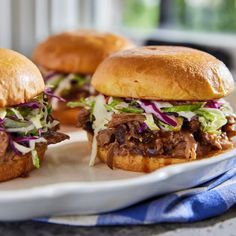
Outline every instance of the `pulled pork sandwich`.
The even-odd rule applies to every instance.
[[[109,166],[132,171],[148,172],[167,165],[191,161],[207,157],[222,150],[227,150],[233,147],[232,137],[236,134],[235,127],[236,117],[229,104],[222,98],[232,92],[234,85],[233,79],[227,67],[220,61],[207,53],[188,48],[179,47],[151,46],[132,49],[117,53],[104,60],[93,75],[92,84],[101,94],[95,97],[90,97],[79,103],[70,104],[84,107],[79,113],[79,126],[84,128],[93,139],[90,165],[94,165],[96,155]]]
[[[114,34],[91,31],[76,31],[74,32],[67,32],[52,36],[38,46],[33,53],[33,60],[39,67],[44,77],[46,84],[51,87],[54,94],[63,98],[68,101],[79,100],[95,94],[95,90],[90,85],[90,80],[98,65],[108,56],[112,53],[129,48],[133,47],[130,41],[120,36]],[[66,107],[64,101],[60,102],[55,98],[52,99],[53,115],[64,124],[73,125],[77,124],[77,118],[78,108],[72,108]]]
[[[39,70],[30,60],[16,52],[6,49],[0,48],[0,181],[6,181],[26,174],[35,168],[39,168],[41,162],[43,158],[48,145],[60,142],[68,138],[68,135],[56,132],[59,127],[59,122],[53,119],[51,115],[51,107],[48,103],[48,95],[44,91],[45,85]]]

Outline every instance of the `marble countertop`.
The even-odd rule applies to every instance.
[[[200,236],[208,235],[221,236],[236,236],[236,206],[229,211],[221,216],[210,219],[205,221],[188,224],[179,223],[169,224],[160,224],[148,226],[105,227],[76,227],[59,225],[43,223],[28,221],[24,222],[4,223],[0,223],[0,235],[3,236],[32,236],[30,235],[39,236],[51,236],[55,235],[60,236],[68,235],[72,236],[76,235],[97,235],[95,236],[104,235],[111,235],[124,236],[133,235],[137,236],[142,235],[149,235],[180,236]]]

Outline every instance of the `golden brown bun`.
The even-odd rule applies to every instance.
[[[94,31],[77,31],[73,32],[66,32],[49,37],[46,41],[42,42],[35,50],[33,54],[33,60],[39,65],[45,67],[50,70],[63,72],[66,73],[71,73],[92,74],[102,60],[112,53],[129,48],[133,47],[132,43],[126,39],[120,36],[114,34],[108,33],[102,33]]]
[[[159,168],[169,165],[187,162],[191,161],[192,160],[182,158],[164,157],[163,156],[157,157],[146,157],[139,155],[133,155],[121,156],[115,155],[113,159],[113,167],[115,168],[136,172],[151,172]],[[97,154],[99,158],[102,162],[107,163],[108,152],[105,148],[98,147],[98,154]]]
[[[65,109],[53,110],[52,116],[53,114],[54,119],[59,120],[62,125],[71,125],[76,126],[78,122],[78,113],[80,109],[81,108],[72,108],[68,109]]]
[[[14,51],[8,49],[0,48],[0,107],[11,106],[20,104],[30,100],[42,92],[43,92],[45,87],[43,79],[40,72],[36,66],[28,59],[24,56]]]
[[[231,74],[225,65],[220,61],[211,55],[201,51],[189,48],[182,47],[160,46],[150,46],[132,49],[113,54],[102,62],[92,77],[92,85],[100,92],[108,96],[125,97],[159,100],[200,100],[217,99],[225,96],[234,90],[234,82]]]
[[[0,163],[0,182],[5,181],[19,177],[23,176],[27,176],[28,173],[34,169],[35,169],[34,165],[33,165],[31,153],[21,156],[15,155],[14,160],[8,161],[7,161]],[[46,149],[47,149],[47,145],[43,145],[43,144],[38,147],[36,147],[40,161],[40,163],[43,161]]]

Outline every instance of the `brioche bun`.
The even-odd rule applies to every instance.
[[[206,100],[217,99],[225,96],[234,90],[234,82],[231,74],[223,62],[211,55],[201,51],[189,48],[168,46],[149,46],[131,49],[116,53],[104,60],[99,66],[92,78],[92,84],[96,90],[105,95],[119,97],[127,97],[143,99],[164,100]]]
[[[13,179],[19,177],[23,176],[27,176],[28,173],[34,169],[35,169],[34,165],[33,165],[31,153],[29,153],[27,154],[22,156],[22,155],[19,156],[15,154],[13,160],[8,161],[4,161],[0,163],[0,182],[1,182]],[[40,144],[36,149],[41,164],[42,160],[43,162],[45,152],[47,148],[47,145],[45,144]]]
[[[66,32],[51,36],[39,45],[35,50],[33,54],[33,59],[37,64],[46,68],[50,70],[68,73],[93,74],[97,67],[100,63],[105,58],[112,53],[125,49],[133,47],[133,44],[129,41],[121,36],[109,33],[102,33],[94,31],[85,31]]]
[[[20,104],[32,99],[39,94],[44,91],[45,86],[44,81],[38,68],[28,59],[24,56],[14,51],[8,49],[0,48],[0,107],[12,106]]]

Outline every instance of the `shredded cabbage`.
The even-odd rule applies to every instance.
[[[40,142],[48,142],[41,136],[45,133],[49,132],[50,129],[56,126],[59,122],[55,120],[50,119],[51,111],[51,106],[48,104],[46,95],[41,94],[32,101],[21,104],[17,106],[11,107],[7,107],[3,109],[0,109],[0,120],[1,118],[0,126],[0,130],[8,133],[11,145],[13,150],[19,154],[25,155],[27,153],[31,152],[34,165],[38,168],[39,166],[39,161],[38,156],[35,145]]]
[[[5,108],[0,108],[0,119],[4,119],[7,113]]]
[[[154,130],[158,130],[159,128],[166,131],[177,131],[181,130],[184,120],[191,121],[193,117],[199,120],[201,125],[201,129],[206,132],[216,133],[220,133],[220,128],[227,123],[226,117],[233,114],[233,110],[227,102],[222,99],[218,100],[202,102],[196,102],[178,105],[173,105],[168,102],[142,100],[127,98],[107,97],[103,102],[105,108],[106,109],[102,108],[104,114],[105,109],[109,113],[133,113],[142,114],[146,116],[145,124],[149,129]],[[83,99],[78,102],[70,102],[66,105],[72,107],[82,106],[91,111],[90,112],[90,120],[93,124],[95,100],[97,99],[95,96]],[[214,105],[214,106],[218,108],[210,108]]]
[[[174,118],[166,114],[159,109],[158,104],[155,104],[155,102],[147,101],[139,101],[139,103],[143,110],[147,113],[153,114],[157,119],[165,123],[174,127],[178,125],[177,124]]]
[[[94,89],[89,86],[90,78],[91,80],[90,76],[85,76],[77,74],[72,73],[68,74],[61,74],[55,73],[47,79],[45,79],[46,81],[47,87],[52,88],[55,97],[52,97],[52,101],[51,101],[53,109],[58,109],[58,100],[56,97],[63,97],[67,94],[69,94],[71,90],[75,87],[80,88],[85,85],[87,84],[88,85],[86,89],[92,94],[95,92]],[[46,78],[49,76],[47,75],[44,77]]]
[[[155,123],[154,118],[153,120],[153,115],[151,114],[145,114],[146,120],[144,121],[146,125],[147,125],[150,130],[155,131],[160,130],[160,129]]]
[[[220,133],[220,128],[227,123],[227,115],[231,114],[232,108],[225,102],[214,101],[216,105],[217,102],[219,108],[209,108],[205,106],[208,102],[194,102],[191,104],[176,105],[166,102],[162,102],[123,98],[105,97],[101,95],[91,97],[77,101],[67,103],[67,106],[74,108],[75,107],[83,107],[90,111],[90,120],[94,133],[92,144],[92,149],[90,157],[89,165],[92,166],[95,164],[97,152],[97,136],[100,131],[107,128],[106,124],[111,120],[114,113],[135,113],[144,115],[146,117],[145,121],[141,125],[138,131],[139,133],[143,133],[148,128],[153,131],[163,130],[166,131],[177,132],[181,130],[186,118],[189,122],[194,116],[200,121],[201,129],[205,132],[216,133],[216,134]]]
[[[33,164],[36,168],[40,168],[40,162],[38,154],[36,150],[34,148],[31,152],[33,163]]]
[[[63,92],[63,91],[67,90],[68,91],[70,90],[72,85],[71,82],[72,82],[74,78],[74,74],[70,74],[62,80],[59,84],[58,86],[54,91],[54,95],[59,96],[61,96]],[[53,109],[58,109],[58,99],[54,97],[51,100],[51,102]]]
[[[18,143],[13,141],[13,143],[15,147],[20,153],[24,155],[28,153],[29,152],[31,152],[31,148],[26,147]]]
[[[48,79],[47,80],[47,86],[52,87],[50,88],[54,88],[58,87],[58,86],[63,79],[65,77],[61,74],[55,74]]]
[[[202,107],[204,104],[203,102],[199,102],[199,103],[188,104],[184,105],[178,105],[170,107],[162,107],[162,111],[167,112],[187,112],[191,111],[192,112]]]
[[[184,117],[185,118],[189,121],[195,116],[196,116],[196,113],[193,113],[197,110],[204,106],[205,103],[203,102],[195,102],[197,103],[182,105],[177,105],[169,107],[164,107],[163,105],[161,110],[165,112],[170,112],[177,113],[180,117]]]
[[[36,139],[32,140],[29,141],[29,145],[31,149],[32,160],[35,167],[38,168],[40,167],[40,162],[38,154],[35,148],[36,143],[48,142],[47,141],[47,140],[41,137],[41,138]]]
[[[95,102],[93,110],[93,114],[95,119],[93,123],[94,134],[93,138],[92,147],[92,153],[91,151],[89,166],[93,166],[95,163],[95,161],[97,153],[97,140],[96,140],[98,132],[101,130],[105,129],[105,125],[111,120],[112,116],[113,113],[108,111],[107,110],[105,106],[106,102],[105,98],[103,95],[99,95],[95,98]]]
[[[158,123],[158,124],[162,130],[167,131],[173,131],[177,132],[175,131],[180,131],[182,127],[183,123],[183,118],[181,117],[177,117],[176,119],[177,125],[174,127],[163,122],[159,120]]]
[[[23,116],[21,114],[18,110],[14,108],[10,108],[10,109],[15,115],[19,120],[24,120]]]
[[[167,107],[171,107],[174,106],[170,103],[166,102],[160,102],[154,101],[154,104],[160,109],[164,107],[167,108]]]
[[[36,129],[38,129],[42,128],[42,124],[41,119],[42,117],[40,113],[39,115],[37,115],[33,117],[29,118],[29,119],[32,123]]]
[[[228,122],[224,114],[221,110],[212,108],[200,108],[200,109],[196,111],[196,114],[200,117],[198,118],[201,124],[202,130],[206,132],[214,133],[218,134],[220,133],[219,129]]]
[[[71,108],[80,107],[84,107],[88,109],[92,109],[91,108],[95,101],[95,97],[93,96],[89,96],[91,97],[83,98],[82,98],[78,101],[71,101],[67,103],[67,106]]]
[[[137,107],[133,104],[128,103],[122,100],[123,99],[115,98],[109,99],[111,98],[109,98],[108,102],[105,106],[108,111],[112,111],[116,113],[122,112],[127,113],[143,113],[144,110],[141,108]]]
[[[224,114],[225,116],[229,116],[233,114],[233,110],[229,103],[225,101],[224,102],[221,106],[220,109]],[[221,101],[223,100],[222,98]]]
[[[84,107],[88,109],[89,111],[90,109],[90,121],[94,120],[93,119],[93,112],[95,104],[95,97],[91,96],[87,98],[82,98],[78,101],[72,101],[67,103],[67,106],[71,108],[82,107]]]
[[[189,121],[191,121],[192,118],[196,116],[197,115],[193,112],[189,111],[180,111],[179,113],[178,111],[178,115],[181,117],[184,117],[185,118]]]
[[[10,133],[18,133],[26,135],[29,133],[34,131],[35,129],[34,125],[32,124],[29,125],[29,126],[17,128],[6,128],[6,131]]]

